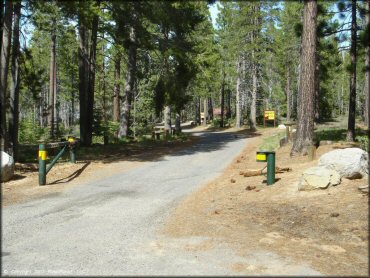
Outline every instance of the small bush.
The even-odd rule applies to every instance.
[[[357,136],[356,139],[360,144],[360,147],[364,150],[368,152],[369,150],[369,139],[367,135],[360,135],[362,136]]]
[[[45,140],[49,138],[49,129],[47,128],[43,128],[40,126],[36,124],[31,120],[26,120],[24,121],[20,121],[19,126],[19,142],[22,144],[36,144],[38,140]]]

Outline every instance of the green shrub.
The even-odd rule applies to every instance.
[[[360,144],[360,146],[363,150],[368,151],[369,151],[369,140],[367,135],[360,135],[362,136],[357,136],[356,139]]]
[[[36,124],[31,120],[26,120],[24,121],[20,121],[19,126],[19,142],[22,144],[36,144],[38,140],[45,140],[49,138],[49,129],[47,128],[43,128],[37,124]]]

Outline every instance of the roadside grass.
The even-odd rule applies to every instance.
[[[285,137],[285,131],[283,131],[268,137],[264,138],[262,143],[259,149],[261,151],[274,151],[280,147],[280,140]]]
[[[315,137],[318,142],[323,141],[330,141],[337,142],[346,141],[346,139],[347,129],[343,128],[325,128],[323,129],[319,129],[315,131]],[[362,128],[356,128],[356,136],[355,140],[359,145],[359,147],[367,151],[368,151],[368,131]]]

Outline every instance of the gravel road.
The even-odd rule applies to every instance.
[[[196,261],[194,255],[187,252],[180,254],[174,250],[167,252],[161,249],[163,238],[157,233],[180,200],[219,174],[244,147],[247,139],[224,133],[197,133],[202,138],[197,144],[174,155],[162,157],[157,161],[149,162],[138,168],[114,176],[104,177],[92,183],[84,185],[54,196],[3,208],[2,237],[2,270],[4,275],[124,275],[188,274],[225,273],[224,268]]]
[[[226,133],[209,132],[196,134],[202,138],[198,143],[173,155],[162,157],[156,161],[146,163],[142,166],[113,176],[103,177],[95,182],[73,188],[60,194],[6,207],[2,211],[2,275],[142,275],[236,275],[230,266],[233,262],[244,261],[225,246],[221,245],[207,251],[187,251],[183,247],[203,242],[208,239],[198,237],[182,239],[166,238],[159,232],[178,203],[185,197],[220,174],[223,170],[244,147],[248,139],[242,136]],[[281,267],[278,258],[270,258],[265,256],[261,259],[268,259]],[[298,269],[296,273],[310,274],[310,270]]]

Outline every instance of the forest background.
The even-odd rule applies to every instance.
[[[369,1],[164,1],[33,1],[6,1],[1,1],[1,72],[0,76],[1,104],[1,148],[17,158],[19,144],[35,144],[40,140],[55,140],[68,134],[80,137],[83,145],[89,146],[95,143],[120,143],[150,135],[156,124],[163,123],[165,130],[181,131],[180,123],[186,121],[223,127],[248,125],[252,131],[263,123],[264,110],[276,110],[278,122],[289,122],[297,120],[302,97],[301,91],[302,69],[307,63],[301,56],[306,6],[314,2],[317,8],[316,25],[313,119],[316,123],[348,115],[348,141],[356,140],[355,123],[363,121],[368,125],[369,67]],[[216,6],[219,12],[213,25],[210,10]]]

